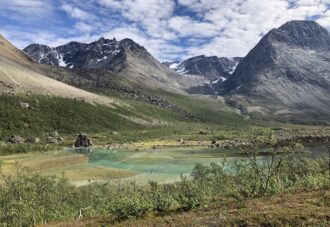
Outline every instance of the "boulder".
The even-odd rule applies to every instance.
[[[20,107],[23,109],[29,109],[30,108],[30,104],[25,102],[19,102]]]
[[[90,140],[86,134],[83,134],[81,133],[77,135],[77,138],[74,146],[77,147],[89,147],[93,145],[91,140]]]
[[[24,141],[26,140],[21,137],[16,135],[11,136],[8,140],[8,142],[15,144],[18,144],[26,142]]]
[[[51,136],[49,136],[46,138],[47,142],[47,143],[56,144],[59,142],[58,139]]]
[[[27,142],[35,144],[40,143],[40,138],[38,137],[29,137],[27,140]]]
[[[208,133],[204,130],[199,130],[198,134],[203,135],[207,134]]]
[[[59,136],[58,132],[56,131],[52,131],[54,132],[50,132],[49,135],[51,137],[58,138]]]

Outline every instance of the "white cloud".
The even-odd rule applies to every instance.
[[[119,39],[129,37],[147,48],[153,55],[162,60],[176,59],[200,54],[232,57],[237,56],[244,56],[260,39],[266,33],[271,29],[279,26],[290,20],[301,20],[314,18],[320,24],[330,29],[330,13],[328,5],[330,0],[83,0],[0,0],[0,16],[24,22],[31,20],[30,27],[19,26],[10,28],[4,25],[0,28],[0,33],[5,33],[20,47],[31,42],[49,44],[53,46],[74,40],[85,42],[91,42],[102,36],[109,38],[115,37]],[[66,19],[59,18],[53,19],[51,15],[61,10],[65,11],[71,18],[71,23],[67,23]],[[40,19],[47,21],[50,26],[42,28],[38,27]],[[177,13],[178,5],[185,10]],[[49,28],[54,23],[61,23],[53,27]],[[37,18],[38,22],[32,21]]]
[[[188,37],[186,36],[201,37],[211,37],[217,35],[219,32],[219,28],[215,25],[211,23],[195,21],[189,17],[185,16],[173,16],[169,21],[169,27],[179,34],[181,36]]]
[[[48,0],[0,0],[0,13],[18,12],[22,14],[29,15],[36,15],[34,16],[41,15],[45,15],[50,12],[53,8],[52,2]]]
[[[94,16],[91,14],[78,8],[73,6],[69,4],[64,4],[63,6],[62,4],[62,9],[72,17],[81,20],[89,20],[94,19]]]
[[[119,12],[123,17],[132,22],[137,23],[145,30],[148,36],[165,39],[172,39],[176,37],[174,33],[168,30],[167,24],[167,20],[172,17],[175,9],[175,4],[174,0],[98,0],[99,3],[104,6],[109,8],[109,10],[115,10]]]
[[[288,21],[293,20],[302,20],[316,16],[322,17],[317,21],[329,27],[330,21],[329,17],[325,15],[327,9],[327,5],[330,1],[316,0],[226,0],[217,0],[215,5],[213,0],[179,0],[179,3],[202,16],[202,18],[217,27],[221,32],[215,35],[211,41],[201,46],[197,46],[190,48],[188,52],[190,55],[199,54],[214,55],[231,57],[236,56],[244,56],[260,39],[263,35],[273,28],[278,27]],[[207,30],[213,31],[212,27]]]

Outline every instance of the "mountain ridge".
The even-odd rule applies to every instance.
[[[132,40],[127,38],[120,41],[113,39],[106,39],[102,37],[96,41],[86,44],[87,43],[72,42],[53,48],[38,44],[34,44],[27,46],[24,50],[29,56],[39,63],[48,65],[61,66],[64,68],[75,70],[81,69],[86,70],[96,69],[110,71],[117,77],[125,83],[152,88],[158,88],[178,93],[185,93],[185,88],[190,87],[191,84],[202,83],[202,78],[186,78],[176,73],[158,61],[142,46]]]

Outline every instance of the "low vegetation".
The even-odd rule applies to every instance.
[[[244,151],[249,157],[248,161],[242,162],[238,161],[230,166],[224,161],[221,165],[215,164],[208,166],[197,164],[192,172],[190,177],[182,176],[180,181],[169,184],[160,184],[150,181],[148,185],[139,185],[135,183],[95,183],[80,187],[72,186],[65,177],[59,178],[38,175],[30,172],[17,163],[16,174],[12,176],[1,174],[4,182],[0,187],[0,222],[4,225],[32,225],[63,221],[69,221],[97,216],[102,216],[102,222],[110,224],[127,219],[142,217],[148,213],[161,214],[176,211],[185,211],[210,207],[229,199],[239,202],[246,201],[246,199],[282,193],[316,189],[329,190],[329,159],[311,159],[302,153],[302,146],[298,144],[292,144],[285,147],[279,148],[274,140],[269,139],[272,149],[271,155],[264,158],[258,156],[258,146],[252,146]]]

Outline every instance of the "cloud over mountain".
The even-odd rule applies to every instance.
[[[0,0],[0,32],[17,45],[23,47],[30,43],[41,43],[53,46],[63,44],[70,40],[89,42],[103,36],[107,38],[131,38],[144,46],[161,61],[170,60],[178,60],[197,55],[215,55],[228,57],[243,56],[254,46],[267,31],[282,24],[287,21],[296,19],[313,19],[326,28],[330,28],[330,21],[329,0],[221,0],[217,1],[211,0],[90,0],[83,1],[71,0],[14,0],[10,1]]]

